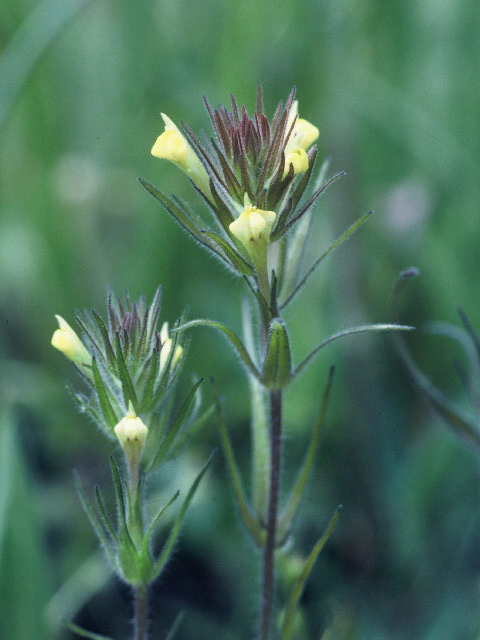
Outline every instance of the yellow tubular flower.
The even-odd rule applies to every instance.
[[[191,147],[181,132],[171,119],[165,113],[161,114],[165,124],[165,130],[157,139],[151,150],[151,154],[158,158],[168,160],[187,173],[198,187],[205,193],[209,193],[209,178],[203,166]]]
[[[91,364],[91,357],[87,350],[76,333],[64,319],[60,315],[55,315],[59,325],[59,329],[56,330],[53,335],[51,341],[52,346],[64,353],[64,355],[77,364]]]
[[[259,250],[266,249],[270,241],[270,235],[272,231],[276,217],[275,212],[262,210],[247,203],[245,208],[238,218],[229,225],[229,229],[234,236],[239,239],[254,260]]]
[[[142,453],[148,433],[148,429],[141,419],[133,411],[129,411],[125,416],[114,428],[115,433],[129,461],[138,463]]]
[[[160,352],[159,364],[159,368],[161,372],[162,372],[168,361],[173,344],[172,338],[169,338],[168,323],[169,322],[165,322],[162,326],[160,337],[162,345]],[[172,370],[178,362],[181,356],[183,351],[183,347],[181,345],[177,345],[174,354],[172,358],[171,366]]]
[[[294,174],[307,172],[308,166],[308,158],[306,152],[319,136],[319,129],[308,121],[297,117],[291,133],[285,148],[285,163],[284,178],[289,170],[290,164],[293,164]],[[287,126],[287,131],[289,130],[296,116],[298,116],[298,104],[296,100],[292,105],[289,115]]]

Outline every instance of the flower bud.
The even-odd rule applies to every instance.
[[[168,322],[166,322],[162,325],[161,334],[160,332],[161,344],[162,344],[160,352],[159,365],[160,371],[162,372],[167,363],[169,359],[173,343],[172,339],[169,337],[168,326]],[[181,345],[177,345],[171,363],[171,370],[175,367],[179,360],[183,352],[183,348]]]
[[[51,340],[52,346],[64,353],[67,357],[78,365],[91,363],[91,357],[87,350],[76,333],[64,319],[60,315],[55,315],[60,327],[54,333]]]
[[[148,433],[148,429],[141,419],[132,411],[129,411],[123,419],[115,426],[114,431],[125,453],[130,465],[139,463]]]
[[[283,178],[288,174],[290,167],[292,163],[294,171],[294,175],[308,171],[309,164],[308,157],[304,149],[299,148],[292,151],[286,155],[285,160],[285,168]]]
[[[275,212],[262,210],[256,207],[246,203],[243,211],[237,219],[232,222],[229,226],[231,232],[244,246],[255,261],[259,251],[267,248],[270,241],[270,236],[275,222],[276,216]]]
[[[187,173],[196,185],[205,193],[209,193],[209,178],[203,166],[193,150],[181,132],[174,123],[167,115],[161,114],[165,124],[165,130],[157,139],[151,150],[152,155],[159,158],[168,160]]]

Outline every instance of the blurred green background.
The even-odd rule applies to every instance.
[[[480,46],[480,4],[475,0],[366,0],[348,1],[221,0],[3,0],[0,5],[0,632],[2,640],[67,640],[61,616],[118,639],[129,637],[130,594],[110,576],[74,492],[71,469],[76,466],[87,486],[109,486],[106,459],[113,449],[75,409],[65,389],[64,378],[75,378],[72,368],[49,344],[57,312],[73,323],[75,308],[94,307],[103,313],[106,288],[151,296],[159,282],[163,288],[163,319],[173,321],[187,303],[192,317],[216,318],[239,330],[242,286],[190,241],[135,180],[140,176],[203,207],[182,173],[149,155],[149,149],[162,128],[160,110],[198,130],[209,126],[201,97],[205,93],[213,104],[228,103],[230,92],[253,109],[257,81],[262,81],[267,112],[296,85],[302,116],[320,126],[319,156],[332,156],[332,172],[345,169],[348,176],[331,188],[318,207],[312,257],[365,210],[376,210],[368,225],[326,262],[287,313],[297,361],[330,332],[361,322],[387,320],[390,291],[400,270],[415,263],[422,273],[405,295],[401,319],[421,327],[426,320],[456,321],[456,305],[463,305],[475,327],[480,328],[478,234],[480,182],[480,86],[478,82]],[[329,346],[286,395],[285,487],[303,453],[331,362],[337,366],[332,404],[316,471],[298,523],[295,551],[306,555],[339,502],[345,507],[335,532],[313,571],[302,601],[308,638],[315,638],[332,619],[334,639],[477,639],[480,627],[480,498],[477,459],[447,431],[413,387],[387,336],[359,336]],[[223,462],[219,454],[189,515],[176,554],[152,595],[152,638],[163,638],[179,610],[186,610],[181,639],[250,638],[256,622],[257,558],[241,530],[232,505]],[[248,463],[248,389],[244,373],[222,339],[208,330],[194,332],[188,365],[198,375],[217,377],[242,470]],[[450,342],[419,333],[408,340],[417,360],[444,390],[463,401],[452,361],[459,355]],[[178,487],[184,490],[218,440],[212,423],[178,462],[166,468],[151,488],[153,508]]]

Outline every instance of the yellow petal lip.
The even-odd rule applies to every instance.
[[[290,168],[290,164],[293,164],[294,174],[303,173],[307,171],[309,166],[308,156],[304,149],[299,148],[292,151],[286,156],[285,161],[284,177],[287,175]]]
[[[276,217],[275,212],[262,210],[248,204],[238,218],[228,226],[232,234],[239,239],[249,252],[253,249],[252,245],[263,245],[266,247],[270,241],[270,237]]]

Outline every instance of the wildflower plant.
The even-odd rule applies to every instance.
[[[201,379],[195,382],[177,410],[173,410],[174,388],[184,364],[188,343],[178,332],[171,336],[166,322],[159,328],[160,304],[160,288],[157,292],[149,306],[143,297],[133,303],[127,293],[123,301],[109,293],[107,300],[107,321],[94,310],[78,313],[76,319],[81,331],[81,338],[62,317],[56,316],[60,327],[53,333],[52,344],[70,359],[83,379],[85,390],[77,391],[69,386],[80,412],[87,414],[109,439],[117,441],[123,453],[124,464],[120,464],[112,454],[110,464],[115,494],[116,520],[109,513],[101,489],[95,486],[93,508],[83,493],[79,476],[75,476],[79,497],[92,526],[104,549],[110,565],[120,578],[133,588],[135,595],[135,639],[141,640],[147,637],[147,593],[149,585],[159,576],[168,561],[189,505],[209,464],[210,459],[197,476],[185,498],[160,553],[154,553],[154,537],[159,520],[166,510],[179,496],[178,490],[149,522],[144,511],[145,478],[166,461],[176,456],[196,430],[200,428],[212,413],[212,408],[201,411],[201,400],[198,396]],[[84,637],[99,637],[71,624],[72,629]],[[175,325],[185,320],[184,314]]]
[[[258,85],[255,111],[250,116],[245,106],[239,107],[232,96],[230,111],[221,106],[214,109],[205,97],[205,104],[213,129],[213,136],[196,135],[185,122],[175,123],[162,113],[165,128],[152,147],[151,153],[158,158],[169,160],[184,171],[211,215],[208,223],[193,207],[176,196],[168,196],[142,178],[141,183],[194,239],[236,275],[243,278],[254,304],[244,303],[244,334],[242,339],[226,326],[214,320],[205,319],[182,322],[173,328],[172,336],[183,336],[186,330],[199,326],[210,326],[223,333],[243,362],[250,382],[252,415],[251,420],[252,457],[251,462],[252,492],[247,496],[229,436],[215,385],[213,391],[221,441],[238,510],[246,529],[262,554],[262,587],[259,610],[261,640],[277,637],[288,640],[294,637],[297,606],[306,580],[338,517],[338,508],[301,568],[287,603],[282,605],[282,623],[272,637],[275,596],[275,553],[289,538],[314,463],[332,386],[333,368],[329,374],[319,413],[304,460],[283,504],[279,504],[282,449],[282,406],[284,389],[294,381],[318,352],[331,341],[353,333],[405,329],[410,328],[394,324],[369,324],[342,330],[323,340],[297,365],[291,352],[289,333],[282,314],[324,259],[368,219],[371,212],[365,213],[320,254],[306,270],[302,269],[310,235],[314,207],[325,190],[342,176],[343,171],[327,178],[328,162],[324,162],[317,171],[317,150],[318,128],[300,117],[294,89],[284,104],[280,102],[271,120],[264,114],[262,91]]]

